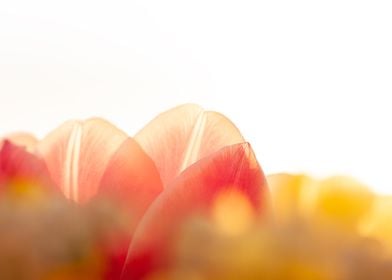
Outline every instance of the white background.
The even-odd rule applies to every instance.
[[[132,135],[159,112],[184,102],[193,102],[224,113],[236,123],[253,146],[266,173],[281,171],[305,171],[322,176],[336,173],[353,175],[381,192],[392,193],[392,103],[390,99],[392,92],[392,6],[386,1],[347,1],[343,0],[315,1],[223,1],[209,0],[187,1],[183,0],[137,1],[37,1],[0,0],[0,134],[18,130],[29,130],[41,137],[68,118],[105,117]]]

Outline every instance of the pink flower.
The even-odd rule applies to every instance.
[[[152,121],[133,138],[102,119],[92,119],[85,121],[69,121],[62,125],[36,144],[33,155],[22,149],[6,142],[0,150],[0,182],[17,174],[25,174],[25,166],[39,166],[39,170],[35,170],[32,176],[48,178],[47,171],[53,184],[69,199],[82,204],[94,199],[109,198],[113,199],[132,216],[129,226],[130,234],[127,246],[120,255],[127,258],[118,257],[117,264],[120,271],[112,270],[107,279],[139,279],[152,270],[165,265],[171,240],[184,222],[194,215],[210,216],[216,198],[222,193],[234,191],[240,193],[247,198],[256,215],[262,215],[265,206],[267,183],[249,144],[245,142],[238,129],[225,117],[219,113],[206,111],[195,105],[183,105],[163,113]],[[15,164],[16,173],[8,167]]]

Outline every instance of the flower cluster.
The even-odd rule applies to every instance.
[[[242,199],[235,199],[237,208],[230,208],[224,200],[219,203],[225,210],[226,216],[210,221],[198,218],[192,219],[182,230],[179,240],[173,244],[172,265],[167,269],[156,271],[149,279],[170,279],[174,280],[185,279],[283,279],[340,280],[363,279],[392,279],[392,228],[389,223],[392,217],[392,197],[376,195],[365,186],[351,178],[345,177],[332,177],[320,180],[303,175],[280,174],[267,177],[271,193],[271,201],[272,212],[269,218],[249,223],[242,222],[250,219],[246,205]]]
[[[10,268],[0,271],[0,279],[16,277],[22,279],[48,279],[54,273],[59,280],[76,271],[92,271],[94,276],[83,278],[86,273],[76,273],[82,279],[142,279],[152,272],[167,267],[172,243],[182,226],[192,217],[197,215],[208,220],[213,218],[215,201],[224,194],[239,193],[249,204],[249,211],[255,216],[262,216],[266,207],[267,191],[266,180],[249,144],[245,142],[238,129],[225,117],[219,113],[207,111],[195,105],[184,105],[160,114],[132,138],[111,124],[101,119],[90,119],[86,121],[68,121],[40,140],[26,134],[15,134],[4,138],[0,145],[0,196],[4,201],[0,223],[4,225],[1,230],[0,239],[11,246],[1,257],[2,266]],[[92,205],[99,209],[104,205],[110,205],[114,227],[99,226],[107,223],[108,215],[96,210]],[[22,246],[25,251],[34,250],[34,254],[24,258],[12,244]],[[32,269],[23,269],[23,275],[11,267],[21,267],[24,261]],[[21,235],[13,233],[19,230],[23,231]],[[59,238],[47,238],[53,234]]]
[[[68,121],[39,140],[26,133],[9,135],[0,140],[0,279],[144,279],[148,280],[207,279],[392,279],[392,227],[389,222],[392,218],[392,198],[375,194],[362,184],[348,177],[333,177],[320,180],[304,175],[279,174],[265,177],[252,150],[233,123],[221,114],[204,110],[196,105],[182,105],[159,115],[133,137],[104,120]]]

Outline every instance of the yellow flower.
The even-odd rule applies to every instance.
[[[285,280],[289,279],[314,280],[392,279],[392,255],[383,244],[392,245],[392,226],[387,226],[392,216],[392,198],[379,196],[373,193],[364,185],[351,178],[338,176],[320,180],[304,175],[295,175],[281,174],[267,177],[271,192],[271,202],[273,210],[273,218],[262,221],[255,219],[250,219],[240,198],[235,196],[225,197],[217,201],[217,218],[212,220],[195,219],[182,231],[175,243],[175,249],[171,266],[161,271],[154,271],[149,280],[166,279],[195,279],[199,280],[222,279],[260,279]],[[227,201],[232,206],[226,208]]]

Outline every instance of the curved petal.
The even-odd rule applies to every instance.
[[[226,146],[238,143],[245,142],[240,133],[233,123],[224,116],[215,112],[209,112],[196,105],[190,104],[186,104],[167,111],[161,114],[153,120],[135,136],[135,139],[153,160],[157,166],[165,187],[181,172],[189,166],[199,160]]]
[[[90,119],[84,122],[76,121],[68,121],[52,132],[38,144],[38,151],[44,158],[54,182],[58,185],[67,198],[71,199],[78,202],[86,202],[96,194],[101,178],[112,155],[116,152],[119,147],[127,138],[126,134],[109,123],[101,119]]]
[[[32,183],[38,185],[42,187],[51,187],[52,183],[50,179],[49,173],[43,160],[36,156],[26,151],[25,148],[18,146],[14,144],[9,141],[5,140],[0,150],[0,185],[4,185],[6,183],[14,181],[18,181]]]
[[[112,198],[113,202],[117,203],[117,206],[124,210],[125,218],[127,221],[127,227],[130,235],[124,238],[124,245],[109,253],[112,259],[109,269],[108,279],[119,279],[127,254],[128,247],[137,224],[152,202],[161,192],[163,188],[158,171],[154,163],[135,140],[128,138],[119,148],[110,161],[101,181],[97,196],[97,199],[104,197],[105,199]]]
[[[163,189],[159,174],[155,165],[153,162],[136,142],[136,141],[129,137],[120,147],[114,155],[108,164],[105,172],[102,178],[98,192],[98,196],[113,197],[117,201],[122,204],[121,206],[125,208],[131,216],[131,233],[140,219],[152,202]]]
[[[226,147],[190,167],[179,176],[172,184],[169,189],[165,190],[153,203],[139,225],[131,245],[123,275],[123,279],[139,279],[153,267],[165,264],[160,263],[166,259],[165,254],[167,253],[169,241],[186,221],[194,215],[200,215],[211,217],[216,200],[223,193],[234,191],[238,192],[247,198],[255,214],[262,215],[266,200],[267,184],[263,173],[257,162],[249,144],[239,144]]]
[[[35,148],[38,142],[37,138],[33,135],[29,133],[23,132],[16,132],[18,133],[13,133],[5,136],[4,139],[8,140],[13,143],[20,146],[26,147],[28,150],[29,151],[34,151]],[[0,146],[1,148],[1,143]]]

